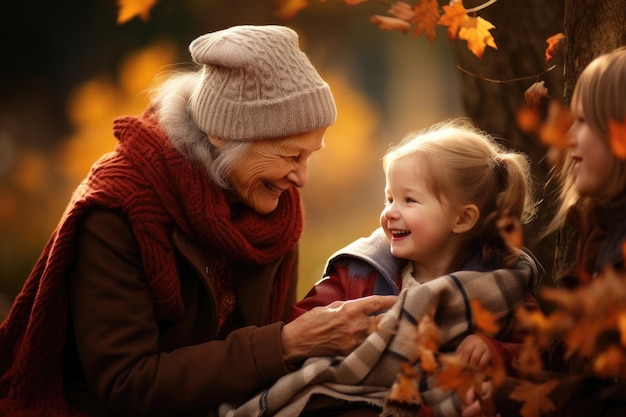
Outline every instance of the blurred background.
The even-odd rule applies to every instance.
[[[144,92],[158,72],[170,69],[178,63],[191,61],[186,47],[196,36],[237,24],[286,24],[300,33],[302,47],[334,92],[339,112],[337,123],[327,131],[326,148],[311,158],[310,183],[303,191],[306,221],[301,247],[300,298],[320,277],[328,255],[358,237],[368,235],[377,225],[382,206],[384,181],[380,160],[388,146],[409,132],[452,117],[464,116],[459,71],[456,67],[454,47],[440,26],[433,45],[423,37],[416,38],[397,32],[382,32],[368,20],[371,14],[385,14],[387,5],[373,1],[350,7],[339,1],[313,2],[288,22],[274,17],[275,5],[271,0],[159,0],[146,20],[135,18],[124,24],[116,24],[118,10],[115,0],[67,0],[60,2],[33,1],[5,3],[0,19],[1,44],[0,91],[0,318],[5,314],[58,221],[73,190],[99,156],[116,146],[111,132],[112,120],[120,115],[141,113],[147,102]]]

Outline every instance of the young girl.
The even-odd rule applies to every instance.
[[[623,251],[621,245],[626,236],[626,160],[618,158],[611,149],[611,127],[621,126],[623,132],[626,119],[626,47],[621,47],[592,61],[581,74],[574,90],[571,102],[571,111],[576,119],[569,132],[570,144],[559,178],[561,182],[559,208],[548,229],[549,233],[568,223],[575,227],[579,235],[575,265],[561,278],[566,285],[577,286],[579,279],[579,272],[583,271],[591,278],[606,266],[611,265],[619,268],[624,266]]]
[[[503,237],[497,222],[501,219],[521,223],[531,220],[535,212],[529,163],[524,155],[505,150],[489,136],[460,120],[435,125],[426,131],[410,135],[399,145],[390,149],[382,161],[386,177],[385,206],[380,217],[381,228],[367,238],[359,239],[333,255],[327,263],[325,276],[292,311],[292,319],[317,306],[324,306],[335,300],[350,300],[374,294],[397,294],[403,289],[419,285],[459,271],[480,271],[487,277],[495,270],[529,268],[527,303],[537,305],[530,292],[538,281],[538,266],[528,254],[508,244]],[[485,340],[474,334],[463,334],[447,343],[443,350],[454,350],[472,365],[485,366],[492,358]],[[504,299],[509,313],[522,299],[507,298],[504,279],[499,284],[485,279],[484,290]],[[519,345],[514,343],[494,343],[509,364]],[[511,314],[498,338],[518,343],[520,339],[510,333]],[[452,325],[441,312],[439,326]]]

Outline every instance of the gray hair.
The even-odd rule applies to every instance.
[[[208,135],[195,124],[189,114],[189,100],[198,83],[202,81],[202,75],[200,71],[181,71],[171,73],[163,82],[152,90],[152,102],[156,108],[160,126],[165,132],[174,148],[191,159],[201,164],[206,170],[210,180],[222,188],[230,188],[228,177],[234,166],[244,158],[251,146],[251,142],[227,141],[218,149],[208,139]]]

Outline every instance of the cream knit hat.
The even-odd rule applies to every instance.
[[[322,79],[298,44],[298,34],[288,27],[271,25],[265,26],[244,25],[234,27],[203,35],[193,41],[189,47],[193,61],[203,65],[201,81],[192,94],[189,101],[190,114],[197,126],[206,133],[225,140],[247,141],[288,136],[303,133],[332,125],[336,118],[336,106],[328,84]]]

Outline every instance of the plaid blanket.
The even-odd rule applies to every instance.
[[[538,278],[538,267],[532,258],[524,253],[512,269],[497,269],[489,272],[471,271],[459,271],[402,291],[393,307],[385,314],[376,331],[369,335],[363,343],[347,356],[308,358],[299,369],[281,378],[273,385],[242,404],[221,404],[219,410],[221,417],[268,416],[291,417],[345,402],[369,404],[383,408],[385,400],[403,362],[415,363],[416,355],[413,342],[418,322],[434,307],[437,311],[435,318],[440,334],[441,345],[455,346],[468,334],[473,332],[473,322],[470,303],[474,299],[480,300],[485,308],[498,316],[512,318],[515,308],[522,300],[526,291],[534,287]],[[421,389],[425,403],[432,408],[436,415],[448,417],[460,415],[461,409],[459,399],[451,393],[435,388],[431,381],[425,383]],[[394,415],[394,410],[386,410],[385,415]]]

